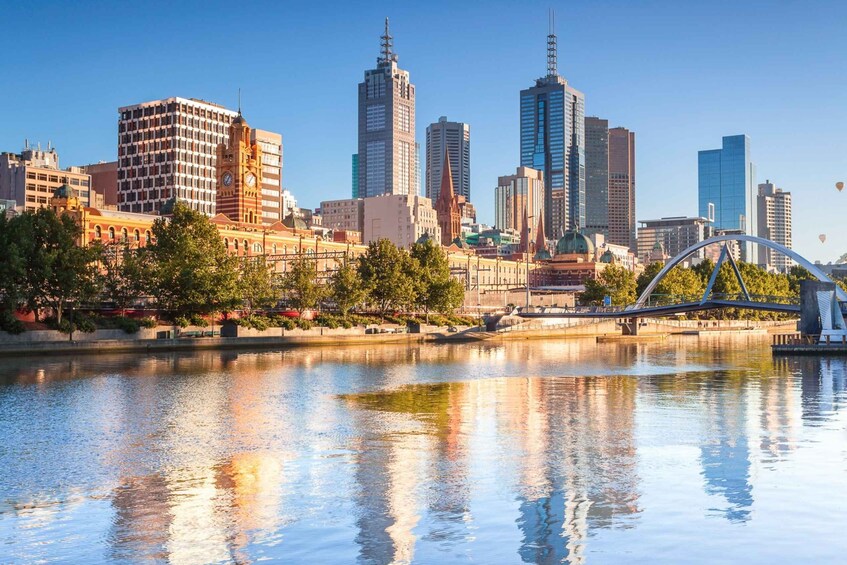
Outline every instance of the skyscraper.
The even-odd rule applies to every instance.
[[[757,201],[759,226],[757,235],[792,249],[792,218],[791,193],[778,188],[768,180],[766,182],[758,185],[758,196]],[[785,272],[794,264],[791,259],[770,249],[760,250],[759,259],[760,265],[766,268],[772,268],[780,272]]]
[[[354,199],[359,197],[359,177],[358,154],[352,154],[352,187],[351,194]]]
[[[358,97],[358,164],[359,170],[358,197],[369,197],[385,194],[405,194],[416,193],[417,188],[416,173],[417,169],[415,139],[415,87],[410,83],[409,73],[398,68],[398,57],[393,51],[393,39],[389,32],[388,21],[386,17],[381,54],[377,61],[377,68],[365,71],[365,81],[359,84]]]
[[[262,206],[261,210],[262,222],[266,224],[272,224],[285,218],[283,202],[282,174],[283,154],[282,136],[280,134],[258,129],[251,129],[251,143],[256,144],[261,148],[261,166],[262,170],[261,185],[261,192]]]
[[[632,251],[636,251],[635,168],[635,133],[623,127],[609,128],[608,137],[609,147],[608,172],[608,242],[628,247]]]
[[[445,152],[449,155],[452,177],[453,192],[470,200],[470,126],[464,123],[447,121],[447,117],[441,116],[438,121],[429,125],[426,130],[426,196],[437,202],[441,184]]]
[[[583,94],[570,86],[565,78],[559,75],[557,69],[557,39],[554,33],[552,20],[547,42],[547,75],[536,80],[535,86],[522,91],[520,97],[520,162],[522,166],[531,167],[544,173],[544,203],[545,227],[548,237],[552,238],[561,231],[586,226],[585,143],[584,118],[585,99]]]
[[[698,153],[698,193],[699,215],[710,219],[714,218],[713,227],[719,231],[732,231],[755,236],[758,232],[756,193],[754,188],[755,170],[750,155],[750,139],[745,135],[723,136],[721,149],[703,150]],[[754,246],[745,244],[743,260],[755,263],[757,254]]]
[[[119,108],[118,179],[118,206],[121,211],[148,213],[157,213],[163,203],[173,197],[187,204],[193,209],[211,216],[216,213],[215,157],[218,144],[227,142],[230,124],[238,113],[221,106],[200,100],[173,97]]]
[[[509,229],[522,232],[526,229],[525,218],[531,218],[531,224],[537,225],[544,209],[545,191],[542,172],[527,167],[519,167],[514,175],[498,177],[498,185],[495,191],[495,228],[503,230]]]
[[[609,222],[609,135],[608,120],[595,117],[585,117],[585,130],[586,146],[585,150],[586,172],[586,220],[585,231],[590,234],[598,232],[608,236]]]

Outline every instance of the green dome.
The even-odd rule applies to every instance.
[[[454,244],[459,248],[463,249],[467,249],[469,247],[467,243],[460,237],[456,237],[452,242],[452,244]]]
[[[594,254],[594,246],[590,239],[581,233],[574,231],[568,231],[559,239],[556,245],[556,255],[577,254]]]
[[[433,241],[434,243],[433,239],[428,232],[425,232],[417,239],[415,243],[420,244],[424,244],[429,241]]]
[[[616,258],[612,251],[607,249],[601,256],[599,260],[602,264],[603,263],[611,264],[616,262]]]
[[[290,229],[307,230],[308,226],[302,218],[294,216],[294,212],[292,212],[281,222],[284,226]]]
[[[553,259],[550,253],[547,249],[543,249],[536,252],[534,256],[534,261],[547,261]]]
[[[78,198],[76,190],[67,184],[63,184],[56,189],[53,194],[53,198],[59,198],[63,199]]]

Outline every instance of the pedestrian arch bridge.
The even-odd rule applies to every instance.
[[[669,261],[654,278],[634,304],[616,307],[547,308],[542,311],[518,311],[517,315],[526,318],[623,318],[661,317],[698,311],[732,308],[799,314],[801,310],[799,297],[792,298],[756,295],[750,294],[728,246],[729,242],[749,243],[775,251],[791,259],[806,269],[819,281],[833,283],[831,279],[817,266],[792,250],[767,239],[741,234],[732,234],[713,237],[691,246]],[[679,296],[653,295],[654,291],[666,275],[675,267],[699,250],[714,244],[723,244],[720,255],[703,296]],[[720,267],[725,262],[729,263],[741,289],[740,293],[730,295],[713,293],[713,289]],[[836,295],[843,308],[847,302],[847,294],[836,284]]]

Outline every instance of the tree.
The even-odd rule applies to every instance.
[[[434,244],[430,239],[422,243],[414,243],[409,256],[417,263],[414,279],[417,287],[415,304],[424,310],[428,319],[430,310],[445,314],[451,313],[464,304],[464,286],[450,276],[449,261],[447,255],[441,247]]]
[[[239,275],[238,288],[240,295],[243,299],[243,307],[248,315],[258,308],[264,308],[272,306],[277,302],[278,294],[274,286],[274,276],[273,269],[262,256],[250,258],[244,257],[239,268]]]
[[[589,279],[585,281],[585,290],[580,297],[580,302],[584,304],[600,305],[606,295],[611,296],[612,305],[619,306],[631,304],[636,300],[636,282],[634,274],[622,266],[611,264],[604,268],[595,280]]]
[[[171,219],[158,218],[151,227],[156,242],[147,248],[150,254],[152,278],[152,289],[161,307],[175,315],[187,316],[207,314],[229,310],[239,306],[237,258],[228,254],[217,229],[205,215],[191,209],[181,202],[176,202]]]
[[[663,268],[663,264],[659,262],[652,262],[646,266],[643,272],[637,277],[636,294],[640,297],[652,281]]]
[[[27,212],[12,219],[12,235],[16,240],[23,269],[22,292],[26,306],[36,314],[36,320],[41,309],[50,308],[56,317],[57,326],[62,324],[64,309],[72,309],[96,297],[99,291],[96,262],[99,258],[99,251],[95,247],[78,245],[83,232],[74,218],[68,215],[58,215],[48,208],[41,208],[34,212]]]
[[[14,312],[25,304],[24,285],[25,273],[24,262],[14,224],[4,214],[0,214],[0,267],[0,329],[6,330],[13,329],[20,329],[20,324],[15,322]]]
[[[689,268],[677,266],[668,271],[656,287],[656,293],[667,296],[671,301],[678,302],[687,302],[699,300],[703,293],[705,286],[696,272]]]
[[[282,277],[282,288],[288,302],[301,316],[305,310],[316,307],[325,294],[325,289],[317,281],[316,262],[301,254],[289,263],[287,270]]]
[[[361,304],[368,297],[368,290],[361,278],[356,268],[350,263],[340,264],[333,275],[330,284],[330,295],[342,316],[346,317],[351,310]]]
[[[358,272],[364,284],[369,290],[369,299],[378,309],[383,316],[390,310],[407,306],[414,304],[418,289],[418,285],[410,274],[414,271],[415,266],[408,252],[395,246],[392,242],[386,239],[381,239],[369,244],[366,252],[358,258]]]
[[[100,277],[104,298],[115,303],[116,307],[123,313],[128,308],[137,300],[145,295],[152,279],[150,269],[149,255],[144,248],[134,250],[123,244],[100,246],[99,253],[102,267]]]

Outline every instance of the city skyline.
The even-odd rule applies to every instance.
[[[127,24],[120,37],[139,41],[146,56],[134,56],[133,65],[122,65],[130,47],[113,49],[118,32],[96,27],[97,18],[115,17],[107,6],[91,17],[91,31],[60,52],[52,48],[60,31],[84,16],[83,12],[61,5],[7,7],[11,16],[40,18],[44,25],[31,33],[19,61],[10,61],[8,87],[0,96],[12,113],[0,135],[3,151],[20,151],[25,138],[55,145],[66,167],[116,159],[117,107],[172,96],[203,98],[233,108],[238,86],[244,87],[244,112],[249,121],[286,136],[286,184],[307,208],[349,195],[350,155],[356,139],[355,90],[362,71],[374,63],[384,16],[390,16],[395,43],[418,89],[416,142],[423,144],[423,126],[443,115],[454,116],[474,127],[473,201],[483,222],[492,223],[496,178],[517,166],[519,117],[516,108],[519,92],[544,72],[547,22],[546,4],[518,10],[504,3],[499,11],[450,6],[451,21],[435,32],[438,41],[416,30],[433,17],[415,8],[368,7],[353,13],[341,5],[312,21],[309,8],[284,9],[254,24],[257,35],[277,25],[280,48],[247,60],[231,55],[217,34],[195,31],[158,46],[152,38],[138,36],[149,16]],[[846,250],[837,245],[847,234],[836,205],[821,209],[820,203],[840,197],[833,184],[846,178],[845,144],[838,126],[847,116],[838,93],[845,78],[819,72],[838,49],[820,49],[821,42],[836,41],[833,11],[845,8],[824,3],[817,14],[786,5],[760,18],[763,29],[752,29],[733,47],[744,63],[726,63],[724,46],[716,46],[712,34],[719,19],[730,32],[756,9],[721,4],[716,16],[700,8],[651,5],[654,23],[646,10],[613,3],[595,7],[576,6],[558,17],[559,72],[586,94],[586,115],[602,115],[639,133],[637,219],[697,213],[697,151],[713,147],[722,136],[744,134],[751,137],[758,184],[768,178],[794,195],[795,250],[814,259],[834,260]],[[764,96],[761,83],[786,74],[805,85],[811,98],[798,109],[811,108],[800,125],[780,119],[790,109],[796,116],[799,102]],[[630,27],[601,47],[587,44],[578,20],[601,13],[610,24],[629,20]],[[61,87],[61,102],[56,104],[56,89],[33,89],[16,70],[35,63],[44,64]],[[474,31],[465,42],[455,34],[470,20],[494,31],[513,27],[515,17],[522,23],[514,41],[502,45]],[[204,15],[190,5],[178,5],[171,19],[220,20],[220,9]],[[333,75],[333,89],[307,96],[297,84],[324,80]],[[303,44],[304,36],[319,29],[325,35],[340,34],[322,44]],[[465,64],[449,66],[449,54],[468,42]],[[619,93],[614,86],[637,75],[636,85]],[[660,30],[656,23],[686,23],[683,29]],[[306,47],[323,63],[310,70]],[[11,33],[0,41],[20,44],[24,38]],[[814,49],[801,48],[807,36],[818,42]],[[268,66],[279,68],[279,79],[269,80]],[[710,89],[703,89],[702,72],[710,72]],[[84,73],[72,62],[81,58],[89,63]],[[761,46],[763,36],[784,38]],[[791,143],[800,136],[815,141],[807,144]],[[827,244],[821,244],[816,235],[828,232]],[[638,57],[637,69],[627,63],[627,57]],[[192,52],[172,51],[188,45],[197,48]],[[165,22],[161,36],[169,36],[170,22]],[[295,22],[309,22],[302,31],[295,30]],[[646,60],[650,53],[663,55],[658,61]],[[277,9],[264,6],[268,16]],[[233,24],[246,16],[234,15]]]

